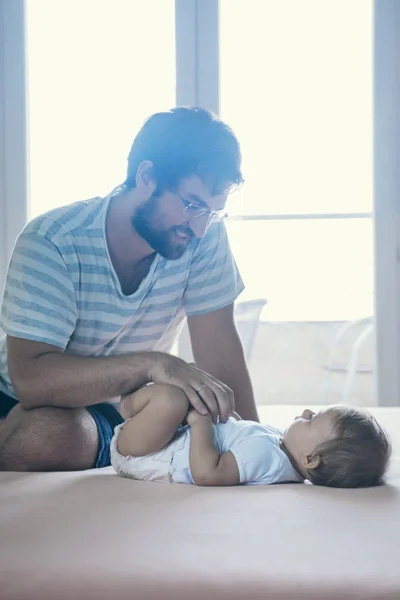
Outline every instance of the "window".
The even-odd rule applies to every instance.
[[[271,301],[266,312],[272,320],[342,320],[372,314],[372,229],[370,219],[357,218],[344,220],[296,219],[296,216],[323,216],[327,215],[371,217],[372,204],[372,3],[360,0],[295,1],[252,0],[248,4],[238,0],[220,0],[220,96],[221,116],[233,127],[241,142],[246,183],[230,200],[229,213],[234,215],[286,217],[266,222],[229,223],[231,241],[251,294],[263,295]],[[274,266],[278,262],[286,266],[279,277]],[[255,255],[254,239],[260,241]],[[326,291],[321,305],[321,287]]]
[[[32,217],[58,206],[97,195],[105,194],[124,179],[127,155],[134,137],[146,118],[159,110],[168,109],[175,105],[175,17],[174,0],[56,0],[27,0],[27,37],[29,113],[30,211]]]
[[[268,300],[251,366],[258,401],[284,403],[320,402],[325,354],[341,322],[373,314],[372,165],[372,0],[207,0],[83,0],[26,0],[29,109],[30,217],[55,207],[106,192],[124,179],[126,160],[132,140],[147,115],[174,106],[177,89],[180,104],[196,104],[213,109],[219,104],[221,117],[233,127],[241,143],[246,184],[229,200],[230,219],[227,224],[231,245],[248,289],[242,299],[262,297]],[[358,402],[372,403],[372,377],[362,379]],[[371,374],[373,347],[362,357],[363,373]],[[348,360],[349,345],[339,358],[339,366]]]
[[[275,322],[298,321],[340,321],[353,320],[373,314],[372,219],[338,219],[312,220],[259,220],[251,221],[233,220],[228,225],[231,246],[247,288],[245,294],[252,298],[267,298],[268,304],[264,313],[266,320]]]
[[[372,3],[368,0],[280,0],[220,0],[220,114],[232,127],[241,142],[245,185],[230,198],[228,230],[233,251],[247,288],[243,299],[266,298],[268,303],[264,311],[251,366],[256,395],[272,403],[319,403],[323,397],[329,349],[342,322],[373,315],[372,150]],[[360,330],[356,328],[339,346],[331,369],[340,375],[335,384],[340,393],[343,383],[343,371]],[[356,393],[359,403],[373,403],[372,377],[357,377]],[[371,335],[361,355],[361,373],[372,375],[373,345]],[[339,396],[329,395],[330,401],[343,399]]]
[[[294,0],[248,0],[220,0],[220,110],[222,118],[232,125],[241,142],[246,185],[235,200],[234,211],[249,214],[275,214],[368,212],[372,210],[372,3],[368,0],[305,0],[301,2]]]

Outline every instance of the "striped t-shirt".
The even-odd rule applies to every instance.
[[[202,239],[192,239],[182,257],[176,260],[169,260],[157,255],[148,273],[135,293],[128,296],[124,295],[110,258],[106,241],[105,223],[110,196],[76,203],[50,212],[35,219],[27,225],[17,240],[8,270],[0,318],[0,328],[10,336],[46,343],[60,348],[69,353],[85,356],[106,356],[146,350],[170,351],[184,317],[206,313],[225,307],[234,302],[244,287],[230,250],[225,228],[222,223],[212,225]],[[6,339],[4,335],[0,340],[0,391],[16,397],[8,373]]]

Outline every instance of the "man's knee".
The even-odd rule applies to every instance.
[[[18,404],[10,413],[3,425],[0,435],[0,470],[32,471],[83,470],[94,466],[97,454],[98,442],[97,428],[90,414],[84,409],[67,409],[51,407],[41,408],[26,411]]]

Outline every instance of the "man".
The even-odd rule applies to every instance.
[[[0,326],[6,334],[0,341],[0,415],[7,416],[0,429],[0,470],[78,470],[109,465],[109,447],[114,427],[123,420],[116,407],[120,397],[149,383],[171,383],[183,390],[192,406],[200,412],[209,411],[215,419],[226,420],[236,402],[236,411],[244,418],[258,420],[250,381],[233,316],[233,303],[244,287],[230,251],[222,220],[228,191],[242,182],[239,145],[232,131],[213,114],[198,108],[178,108],[151,116],[135,138],[129,157],[126,181],[106,198],[96,198],[54,210],[29,223],[17,240],[9,268],[1,312]],[[180,324],[187,315],[196,367],[168,354]]]

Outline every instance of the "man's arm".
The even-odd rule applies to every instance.
[[[108,357],[85,357],[65,353],[59,348],[43,343],[7,336],[9,374],[17,396],[24,408],[29,409],[47,406],[68,407],[83,407],[99,403],[133,391],[150,382],[174,385],[184,392],[190,404],[200,412],[208,412],[195,390],[206,386],[201,397],[215,419],[218,414],[224,421],[231,411],[230,399],[224,389],[204,373],[176,357],[158,352],[138,352],[122,356]],[[206,403],[210,397],[210,406]]]
[[[190,454],[189,458],[191,474],[196,485],[203,486],[233,486],[240,483],[240,476],[238,466],[234,455],[230,452],[219,454],[214,445],[212,423],[211,419],[208,415],[203,416],[191,411],[187,418],[189,424],[191,428],[190,449]]]
[[[240,339],[234,321],[234,307],[231,305],[225,308],[209,313],[188,317],[188,322],[194,358],[197,368],[209,373],[230,387],[234,393],[236,409],[242,419],[259,421],[251,383]]]
[[[139,388],[149,382],[150,361],[147,353],[137,353],[134,357],[129,355],[116,357],[90,358],[67,354],[57,347],[42,343],[8,336],[7,341],[9,374],[16,394],[24,408],[33,408],[43,406],[76,407],[99,403],[111,398],[117,397],[131,390]]]

